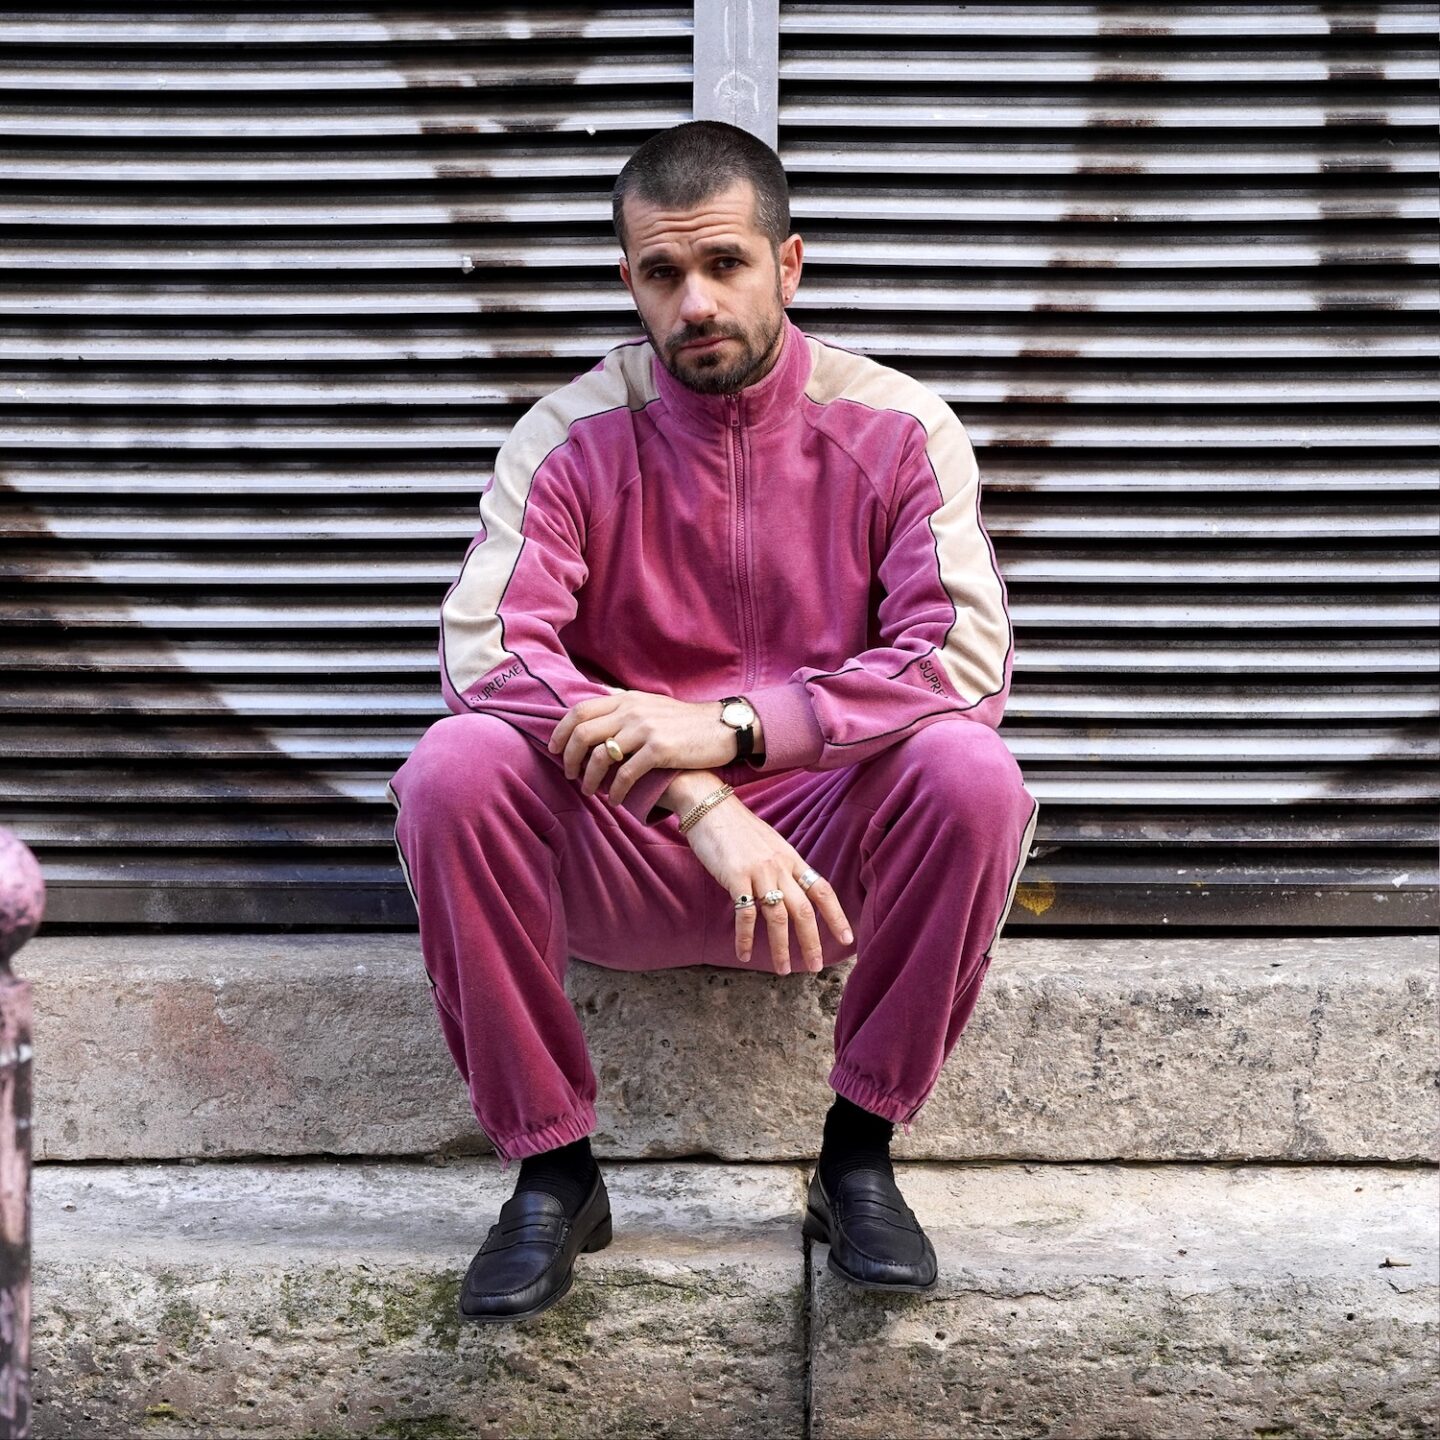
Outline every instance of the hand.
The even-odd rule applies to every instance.
[[[556,726],[547,747],[553,752],[563,751],[566,776],[573,780],[583,772],[582,792],[588,796],[596,793],[608,769],[617,763],[604,747],[604,741],[613,736],[628,758],[617,767],[608,792],[609,803],[617,807],[640,777],[655,768],[713,769],[736,760],[736,732],[721,720],[719,700],[689,703],[666,695],[628,689],[619,694],[594,697],[571,707]]]
[[[794,848],[732,793],[703,816],[684,834],[696,856],[734,899],[743,893],[753,895],[756,905],[736,911],[736,957],[743,963],[749,963],[759,911],[766,921],[771,952],[778,974],[790,974],[789,923],[793,917],[805,968],[816,973],[823,967],[821,941],[816,919],[817,912],[843,944],[853,943],[850,924],[831,885],[823,878],[814,882],[806,892],[794,878],[804,872],[807,863]],[[764,905],[759,898],[774,887],[784,893],[784,904]]]

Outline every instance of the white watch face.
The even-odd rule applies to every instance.
[[[733,728],[740,729],[753,725],[755,716],[753,710],[748,704],[738,701],[732,701],[722,708],[722,719]]]

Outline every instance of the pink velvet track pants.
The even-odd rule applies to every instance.
[[[391,780],[397,849],[418,912],[421,949],[445,1041],[465,1081],[477,1119],[505,1162],[574,1141],[594,1130],[597,1086],[582,1027],[563,986],[569,956],[621,971],[703,964],[774,973],[766,925],[758,915],[749,964],[736,958],[733,900],[693,854],[673,815],[648,827],[598,793],[587,798],[556,761],[503,719],[477,711],[435,721]],[[844,945],[819,921],[825,965],[856,956],[836,1017],[830,1087],[860,1106],[906,1126],[922,1106],[973,1011],[1030,844],[1037,808],[1005,743],[985,725],[956,716],[932,723],[869,759],[841,769],[759,772],[736,793],[836,889],[856,937]],[[790,922],[791,983],[804,984],[800,943]]]

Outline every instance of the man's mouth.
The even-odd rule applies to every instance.
[[[682,343],[678,348],[683,351],[692,351],[712,348],[730,337],[721,335],[702,338]]]

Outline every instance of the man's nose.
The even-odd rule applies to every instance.
[[[682,297],[680,317],[683,322],[690,325],[702,323],[714,317],[716,308],[713,295],[708,284],[701,277],[695,277],[687,281]]]

